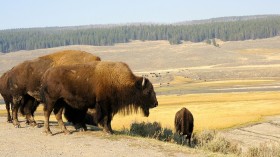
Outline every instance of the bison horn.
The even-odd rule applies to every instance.
[[[142,88],[145,84],[145,77],[143,77],[142,86]]]

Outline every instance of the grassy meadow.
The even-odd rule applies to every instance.
[[[195,124],[195,131],[199,131],[207,129],[224,129],[259,121],[265,116],[280,114],[280,92],[244,92],[240,93],[227,93],[201,94],[179,95],[158,96],[159,106],[151,110],[150,115],[147,119],[140,114],[127,116],[119,115],[115,115],[113,122],[113,129],[120,129],[124,127],[129,127],[132,121],[148,121],[150,122],[157,121],[161,123],[163,127],[167,127],[173,129],[175,113],[183,107],[187,108],[193,113]]]
[[[150,117],[144,117],[141,113],[129,115],[115,115],[112,124],[113,129],[119,130],[123,128],[129,128],[132,122],[152,122],[156,121],[161,123],[163,127],[174,129],[174,121],[175,113],[183,107],[188,108],[193,113],[195,124],[195,131],[200,131],[210,129],[224,129],[257,122],[261,121],[264,116],[268,116],[280,114],[280,92],[243,92],[241,93],[222,93],[200,94],[174,95],[158,96],[159,106],[150,110]],[[42,106],[40,106],[35,114],[35,120],[43,120],[43,116],[37,113],[42,113]],[[1,116],[6,116],[6,110],[0,110]],[[56,121],[52,114],[51,120]],[[19,118],[23,120],[23,116]]]
[[[146,118],[141,113],[130,115],[116,115],[113,120],[112,124],[114,129],[129,128],[130,124],[135,121],[138,122],[145,121],[151,122],[156,121],[161,123],[163,127],[174,129],[174,123],[175,113],[183,107],[187,108],[193,113],[195,124],[195,131],[199,131],[211,129],[225,129],[262,121],[265,116],[278,115],[280,114],[280,93],[277,91],[260,91],[238,92],[231,92],[230,89],[234,88],[238,87],[242,89],[251,87],[256,88],[266,88],[268,84],[271,86],[279,84],[279,80],[260,80],[262,79],[256,80],[251,79],[247,80],[224,80],[205,82],[190,82],[189,79],[184,79],[180,77],[174,79],[169,86],[163,87],[155,87],[156,92],[161,91],[179,90],[194,91],[194,90],[199,91],[202,93],[188,94],[161,95],[157,96],[159,106],[150,110],[150,116]],[[204,89],[213,89],[216,91],[212,93],[205,93]],[[228,89],[230,90],[222,90],[224,89]]]

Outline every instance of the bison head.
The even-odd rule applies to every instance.
[[[137,88],[140,90],[139,97],[141,103],[139,105],[141,106],[139,106],[142,110],[144,114],[144,116],[148,117],[149,115],[149,109],[152,108],[156,107],[158,104],[157,97],[156,99],[156,94],[153,87],[152,83],[147,79],[144,77],[140,79],[139,79],[136,84]]]

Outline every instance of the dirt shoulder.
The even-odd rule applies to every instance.
[[[179,145],[161,142],[156,140],[141,138],[131,137],[120,135],[107,135],[100,131],[92,130],[85,132],[74,132],[70,135],[65,135],[61,133],[56,123],[52,123],[51,129],[55,135],[53,136],[47,136],[41,133],[43,128],[36,128],[25,126],[24,122],[21,122],[22,128],[14,128],[12,124],[6,122],[6,117],[0,117],[0,148],[1,156],[36,156],[40,157],[45,156],[114,156],[153,156],[157,157],[170,156],[208,156],[201,153],[194,149],[183,147]],[[73,127],[69,126],[67,127],[70,131],[74,131]],[[42,124],[42,120],[38,122]]]
[[[250,147],[257,147],[261,145],[262,144],[267,144],[280,143],[280,115],[276,116],[272,116],[264,118],[263,122],[258,123],[247,126],[241,127],[227,131],[223,132],[223,134],[226,138],[231,139],[238,142],[243,149],[246,150]]]

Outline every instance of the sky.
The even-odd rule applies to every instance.
[[[119,24],[145,22],[146,23],[172,23],[185,21],[206,19],[218,17],[233,16],[255,15],[272,14],[280,14],[280,0],[191,0],[111,0],[32,0],[0,0],[0,30],[19,28],[42,27],[65,26],[93,25],[96,24]]]

